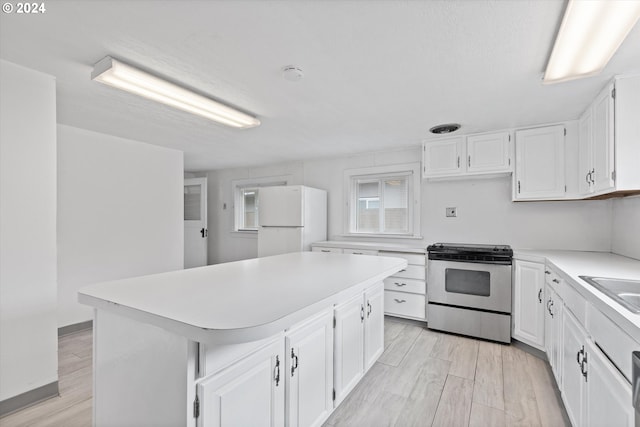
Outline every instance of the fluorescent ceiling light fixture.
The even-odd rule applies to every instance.
[[[160,78],[121,62],[108,56],[95,64],[91,77],[94,80],[138,95],[215,121],[235,128],[250,128],[260,125],[260,121],[254,117]]]
[[[640,16],[640,1],[628,0],[570,0],[567,6],[544,77],[544,83],[554,83],[589,76],[601,72],[634,26]]]

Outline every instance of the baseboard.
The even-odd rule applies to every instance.
[[[548,362],[547,356],[545,352],[522,342],[512,338],[511,345],[524,351],[546,362]]]
[[[0,401],[0,417],[7,415],[40,402],[59,395],[58,381],[56,381],[2,401]]]
[[[93,325],[92,319],[87,321],[73,324],[58,328],[58,337],[74,333],[80,331],[84,330],[91,329]]]

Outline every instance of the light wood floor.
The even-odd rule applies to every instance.
[[[60,337],[58,341],[59,379],[59,390],[60,396],[52,398],[30,407],[9,415],[0,419],[0,426],[4,427],[23,426],[52,427],[84,427],[91,426],[92,418],[92,330],[89,329]]]
[[[356,426],[376,427],[389,426],[405,427],[442,426],[550,426],[569,426],[547,363],[517,348],[431,331],[416,324],[385,318],[385,352],[356,388],[325,423],[325,427]],[[47,426],[82,427],[91,426],[92,408],[92,331],[87,330],[59,338],[59,366],[60,396],[46,401],[0,419],[0,426]]]
[[[503,345],[432,331],[416,324],[385,318],[385,351],[365,377],[325,423],[325,427],[390,426],[404,427],[443,426],[487,427],[494,426],[570,426],[547,363],[513,346]]]

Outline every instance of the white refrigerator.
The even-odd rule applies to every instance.
[[[259,220],[258,237],[258,256],[262,257],[292,252],[309,251],[311,243],[327,240],[327,194],[324,190],[303,186],[275,186],[259,188],[258,216]]]

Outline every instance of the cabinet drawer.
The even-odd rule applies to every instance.
[[[343,249],[339,248],[325,247],[320,247],[314,246],[312,249],[313,252],[335,253],[343,253]]]
[[[559,284],[561,279],[558,275],[553,269],[549,268],[549,266],[545,265],[545,282],[554,288],[554,290],[556,289]]]
[[[373,250],[351,249],[345,249],[344,248],[343,253],[347,254],[364,255],[370,255],[377,256],[379,251]]]
[[[400,278],[405,278],[421,280],[425,281],[425,267],[416,265],[408,265],[406,268],[394,274],[393,277]]]
[[[417,294],[426,295],[426,282],[421,280],[392,277],[390,277],[384,280],[384,286],[386,290],[399,291],[410,293],[415,293]]]
[[[559,288],[559,294],[565,305],[565,307],[571,311],[582,326],[586,326],[586,301],[572,286],[565,282]]]
[[[420,254],[397,252],[392,252],[380,251],[379,254],[380,256],[384,256],[402,258],[407,260],[408,264],[419,265],[424,266],[426,262],[426,257],[424,254]]]
[[[426,319],[426,297],[423,295],[411,294],[400,292],[385,290],[384,299],[385,306],[384,309],[386,314],[422,319]]]
[[[611,320],[596,308],[589,304],[587,306],[587,329],[595,343],[616,366],[630,383],[632,376],[632,360],[631,355],[632,351],[640,351],[640,345]]]

